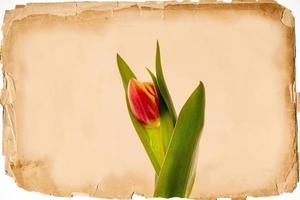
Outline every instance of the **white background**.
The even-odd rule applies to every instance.
[[[49,196],[34,192],[28,192],[16,186],[13,179],[5,174],[4,165],[4,157],[0,155],[0,200],[17,200],[21,199],[28,200],[65,200],[69,199],[76,200],[91,200],[97,198],[92,198],[80,196],[76,196],[72,198],[64,198]],[[14,9],[16,4],[25,4],[28,2],[62,2],[63,0],[4,0],[0,0],[0,22],[2,22],[5,10]],[[296,38],[300,38],[300,0],[277,0],[278,2],[291,10],[296,19]],[[300,185],[299,185],[293,193],[283,194],[279,196],[273,197],[256,198],[250,197],[246,198],[249,200],[300,200]],[[298,49],[296,52],[296,66],[300,61],[300,53]],[[296,82],[299,87],[300,84],[300,76],[298,72],[296,79]],[[300,39],[296,41],[296,46],[300,48]],[[0,137],[0,149],[2,149],[2,137]],[[2,119],[0,119],[0,130],[2,130]],[[66,2],[72,2],[75,0],[64,0]],[[141,197],[136,197],[135,195],[134,199],[141,199]],[[2,81],[0,81],[0,86],[2,89]],[[230,0],[224,0],[224,2],[230,2]],[[0,109],[0,113],[2,113],[2,106]],[[224,200],[227,198],[218,198]],[[2,35],[1,33],[0,39],[2,39]],[[140,0],[134,0],[137,1],[142,1]],[[0,118],[2,118],[1,114]],[[83,0],[76,0],[81,1]]]

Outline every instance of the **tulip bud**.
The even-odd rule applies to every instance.
[[[158,95],[155,87],[153,83],[142,83],[136,80],[136,79],[132,79],[129,81],[128,88],[128,98],[130,107],[133,114],[138,121],[143,125],[154,125],[158,126],[159,124],[159,120],[158,120],[160,116],[158,100]]]

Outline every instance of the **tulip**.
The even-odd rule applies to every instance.
[[[159,116],[160,118],[158,94],[156,89],[153,83],[145,82],[147,83],[142,83],[135,79],[130,79],[129,83],[128,84],[128,97],[130,108],[135,118],[144,126],[150,126],[148,125],[155,126],[159,126]]]
[[[177,118],[175,109],[164,78],[161,64],[159,43],[157,42],[155,66],[156,74],[147,69],[152,79],[153,83],[142,83],[136,80],[136,76],[125,61],[117,53],[117,62],[119,70],[126,93],[126,102],[130,118],[135,129],[143,145],[155,171],[155,189],[154,196],[167,198],[174,197],[189,197],[192,190],[196,174],[196,168],[194,167],[197,161],[196,153],[198,144],[204,124],[205,92],[203,83],[201,82],[188,99],[181,110]]]

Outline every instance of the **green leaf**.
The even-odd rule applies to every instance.
[[[172,119],[172,117],[169,112],[166,104],[164,100],[161,95],[161,93],[158,86],[157,80],[155,76],[151,71],[151,70],[147,68],[147,70],[150,75],[157,90],[158,94],[159,101],[160,117],[160,128],[163,142],[164,148],[164,152],[166,153],[173,131],[174,127]]]
[[[157,40],[156,55],[156,68],[157,82],[161,96],[162,96],[170,114],[172,118],[173,124],[174,125],[175,125],[177,117],[175,109],[170,95],[165,81],[163,73],[161,64],[160,51],[159,43]]]
[[[167,198],[174,197],[186,197],[188,188],[189,181],[192,175],[192,167],[195,157],[198,143],[204,123],[205,95],[205,90],[201,81],[197,88],[196,88],[183,107],[178,117],[170,143],[165,159],[160,172],[158,178],[155,189],[154,196]]]
[[[161,166],[162,160],[161,163],[158,159],[160,155],[156,155],[155,151],[153,149],[153,145],[151,145],[151,139],[149,136],[148,130],[142,125],[138,122],[138,121],[134,116],[130,108],[128,100],[127,91],[129,80],[136,77],[126,62],[117,54],[117,62],[119,70],[122,80],[126,96],[126,102],[129,114],[133,125],[145,149],[157,174],[159,173]]]

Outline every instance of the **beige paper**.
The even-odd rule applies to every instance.
[[[154,171],[131,123],[126,108],[123,89],[116,62],[116,53],[120,53],[137,74],[140,80],[150,80],[144,67],[153,69],[156,39],[160,42],[163,66],[168,86],[178,112],[200,79],[204,82],[206,89],[206,119],[198,154],[197,176],[191,197],[200,198],[265,196],[294,191],[298,178],[296,123],[296,106],[294,61],[295,53],[294,18],[288,10],[272,1],[235,1],[229,4],[203,1],[199,4],[157,3],[75,3],[53,4],[28,4],[6,12],[3,29],[4,37],[2,51],[3,70],[5,83],[1,98],[4,109],[3,152],[6,157],[6,170],[16,181],[19,186],[27,190],[62,196],[82,193],[97,197],[129,198],[133,192],[151,197],[154,189]]]

